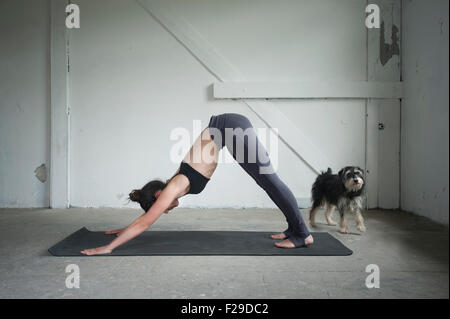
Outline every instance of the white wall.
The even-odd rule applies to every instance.
[[[407,1],[402,2],[403,12],[403,64],[404,98],[402,102],[401,173],[401,208],[425,216],[448,225],[449,217],[449,79],[448,71],[449,67],[449,2],[445,0],[435,0],[431,1],[419,0]]]
[[[0,5],[0,151],[0,207],[44,207],[49,205],[48,181],[42,182],[36,178],[34,171],[43,164],[49,167],[49,136],[50,132],[49,113],[49,34],[50,30],[49,17],[49,2],[44,0],[35,1],[19,0],[1,0]],[[44,180],[43,171],[40,178]]]
[[[170,162],[169,153],[175,142],[169,140],[171,130],[182,126],[192,132],[192,120],[202,120],[202,127],[206,126],[211,115],[227,112],[239,112],[249,117],[255,127],[266,127],[241,101],[213,100],[210,85],[218,80],[210,73],[166,30],[136,2],[120,0],[96,1],[78,0],[81,10],[81,29],[69,31],[71,69],[69,98],[71,113],[71,206],[123,206],[129,190],[141,186],[153,178],[169,178],[174,172],[179,164]],[[174,1],[177,13],[195,29],[251,81],[321,80],[366,81],[366,30],[364,26],[365,1],[281,1]],[[331,159],[330,165],[335,171],[346,165],[352,164],[364,167],[365,151],[365,100],[348,100],[280,101],[273,102],[284,113]],[[220,164],[206,190],[197,196],[186,196],[181,201],[183,206],[222,207],[275,207],[269,198],[237,164]],[[289,150],[287,146],[279,142],[279,174],[298,198],[309,198],[311,186],[316,175]]]
[[[70,202],[71,206],[94,207],[103,206],[120,207],[126,205],[126,197],[130,190],[141,186],[153,178],[169,178],[180,163],[170,161],[169,154],[175,142],[168,138],[175,127],[188,128],[193,140],[200,131],[192,132],[193,120],[200,120],[205,127],[211,115],[227,112],[237,112],[248,116],[256,128],[267,126],[243,102],[230,100],[215,100],[212,96],[212,85],[218,79],[135,0],[78,0],[81,11],[81,28],[68,30],[70,65],[68,96],[70,112]],[[251,81],[366,81],[370,75],[370,69],[377,64],[374,54],[378,52],[364,25],[366,0],[281,1],[151,0],[164,10],[173,4],[174,19],[191,27],[199,37]],[[49,1],[8,1],[1,1],[1,36],[8,45],[0,51],[0,101],[1,105],[0,150],[0,206],[47,206],[49,202],[48,181],[41,183],[34,175],[34,169],[43,163],[49,168],[50,139],[49,40]],[[346,165],[366,166],[366,104],[363,99],[343,100],[272,100],[273,106],[293,122],[298,128],[329,160],[329,166],[335,171]],[[220,164],[207,188],[200,195],[183,197],[182,206],[199,207],[275,207],[269,198],[237,164]],[[316,174],[283,143],[279,141],[278,172],[300,201],[308,198]],[[394,16],[390,0],[382,0],[386,16]],[[396,70],[400,59],[393,58],[385,67]],[[379,33],[369,31],[373,38]]]

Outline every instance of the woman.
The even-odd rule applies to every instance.
[[[131,200],[139,203],[145,213],[126,228],[109,231],[105,233],[119,235],[107,245],[92,249],[82,250],[83,254],[90,255],[111,253],[115,248],[136,237],[152,225],[163,213],[167,213],[179,204],[178,199],[187,194],[198,194],[203,190],[213,174],[217,166],[219,151],[225,146],[243,169],[261,186],[284,214],[289,227],[282,233],[271,235],[272,239],[281,240],[274,245],[281,248],[290,248],[303,247],[313,244],[313,239],[304,222],[297,205],[295,198],[290,190],[279,178],[277,174],[273,171],[268,154],[258,139],[250,121],[243,115],[232,113],[227,113],[216,116],[212,116],[208,125],[197,139],[181,163],[174,176],[165,183],[159,180],[151,181],[140,190],[133,190],[129,196]],[[233,135],[228,134],[233,130]],[[245,130],[244,134],[239,134]]]

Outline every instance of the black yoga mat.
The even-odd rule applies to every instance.
[[[278,248],[273,245],[274,241],[269,236],[274,233],[264,232],[238,231],[145,231],[137,237],[117,248],[110,254],[95,256],[145,256],[156,255],[163,256],[210,255],[285,255],[302,256],[340,256],[351,255],[352,251],[346,247],[339,241],[328,233],[324,232],[312,233],[315,242],[312,246],[293,249],[286,249]],[[100,247],[107,244],[117,236],[107,235],[102,232],[89,230],[83,227],[49,249],[50,253],[55,256],[86,256],[79,252],[85,249]]]

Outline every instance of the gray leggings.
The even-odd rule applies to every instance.
[[[221,150],[225,145],[232,156],[239,164],[255,181],[264,190],[285,216],[289,227],[283,232],[293,243],[297,247],[305,246],[305,238],[310,235],[299,210],[296,199],[290,190],[274,171],[271,164],[269,156],[263,145],[259,141],[251,123],[246,117],[240,114],[232,113],[226,113],[211,117],[208,127],[212,138]],[[245,134],[236,134],[238,130],[230,134],[231,129],[233,130],[237,128],[243,130]],[[226,134],[229,134],[233,138],[227,138]],[[226,131],[225,128],[231,128]],[[264,170],[263,174],[259,173]]]

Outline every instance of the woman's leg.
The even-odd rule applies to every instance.
[[[297,247],[306,246],[305,239],[310,236],[309,232],[298,208],[296,199],[290,190],[274,171],[268,154],[264,147],[260,142],[249,120],[245,117],[239,114],[227,114],[224,127],[235,129],[231,139],[225,136],[225,144],[232,155],[243,169],[252,177],[259,186],[263,188],[268,195],[284,214],[289,227],[282,233]]]

